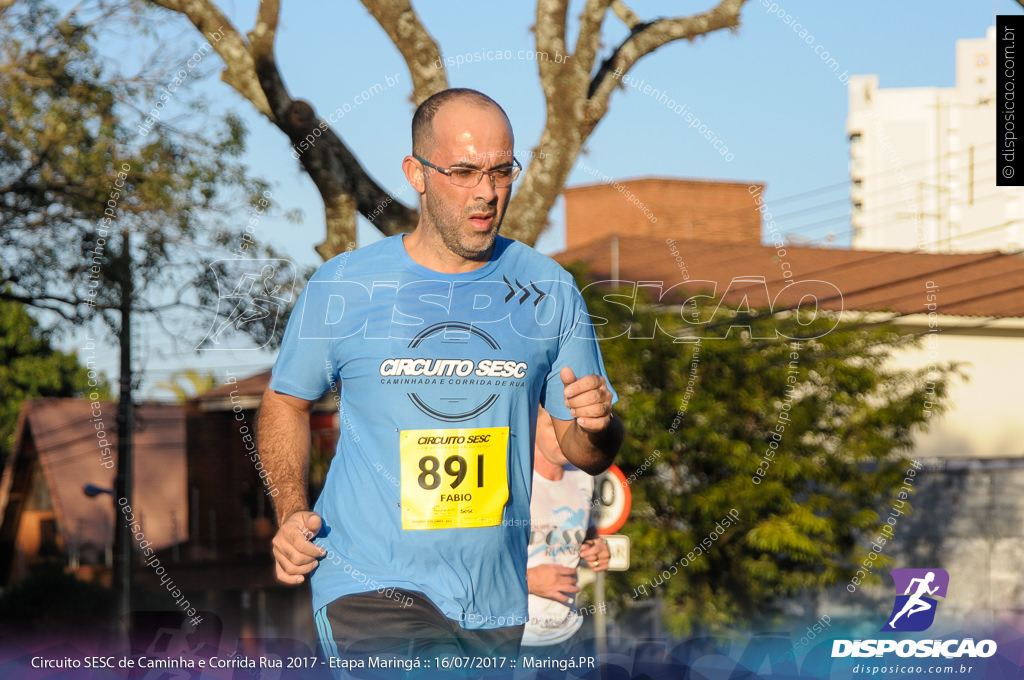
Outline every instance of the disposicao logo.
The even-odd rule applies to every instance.
[[[933,624],[938,603],[935,597],[945,597],[949,586],[949,575],[944,569],[933,568],[929,569],[894,569],[890,573],[893,579],[896,593],[895,603],[882,632],[920,632],[926,630]],[[994,640],[982,640],[976,643],[972,638],[937,640],[933,639],[917,640],[834,640],[831,657],[880,657],[893,651],[900,657],[990,657],[998,650]]]
[[[933,624],[938,602],[931,596],[946,597],[949,583],[949,575],[944,569],[895,569],[890,572],[897,592],[894,606],[888,622],[880,631],[920,632],[928,629]]]

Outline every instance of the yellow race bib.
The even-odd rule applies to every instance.
[[[496,526],[501,523],[508,496],[507,452],[509,427],[488,428],[404,430],[400,432],[402,529],[415,530]]]

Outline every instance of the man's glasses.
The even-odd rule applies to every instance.
[[[426,165],[447,176],[453,185],[464,188],[472,188],[477,186],[485,174],[490,176],[493,186],[501,188],[509,187],[518,177],[522,168],[518,161],[513,156],[513,164],[488,171],[465,167],[455,166],[444,168],[433,164],[419,157],[414,155],[415,159]]]

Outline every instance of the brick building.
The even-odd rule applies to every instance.
[[[707,180],[645,178],[632,180],[627,183],[604,183],[574,187],[564,190],[566,210],[566,249],[571,250],[585,244],[614,234],[634,236],[659,236],[680,239],[694,239],[761,244],[761,217],[753,196],[763,192],[764,184],[753,182],[742,183]]]

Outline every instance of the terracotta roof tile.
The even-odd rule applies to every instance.
[[[840,293],[818,298],[824,308],[833,310],[890,311],[906,314],[925,312],[926,283],[930,281],[938,288],[936,312],[947,315],[1004,318],[1024,316],[1024,258],[1019,254],[992,252],[961,254],[936,254],[838,249],[791,246],[778,250],[772,246],[686,239],[669,243],[670,239],[618,236],[618,277],[627,281],[662,281],[665,290],[690,278],[672,291],[693,293],[713,289],[718,295],[727,292],[726,301],[734,304],[764,288],[759,284],[729,285],[741,277],[763,277],[771,297],[788,306],[794,305],[811,284],[787,285],[799,281],[821,281],[834,285]],[[612,240],[611,236],[554,256],[562,264],[585,261],[598,279],[611,279]],[[816,283],[822,291],[829,288]],[[673,244],[679,255],[670,250]]]
[[[12,468],[15,457],[26,455],[27,437],[33,438],[50,492],[56,517],[67,541],[108,547],[112,542],[113,502],[109,496],[88,497],[82,492],[86,483],[105,488],[113,488],[117,460],[116,403],[100,402],[100,419],[95,418],[89,401],[82,399],[36,399],[23,404],[16,443],[7,465]],[[142,516],[142,530],[155,549],[161,549],[188,538],[187,478],[185,448],[185,419],[183,406],[166,404],[141,404],[135,410],[133,509]],[[109,467],[104,467],[98,432],[104,433],[111,452]],[[5,486],[11,485],[8,474],[2,478]],[[6,489],[0,489],[0,498],[7,498]],[[103,430],[97,430],[96,423],[102,423]]]

